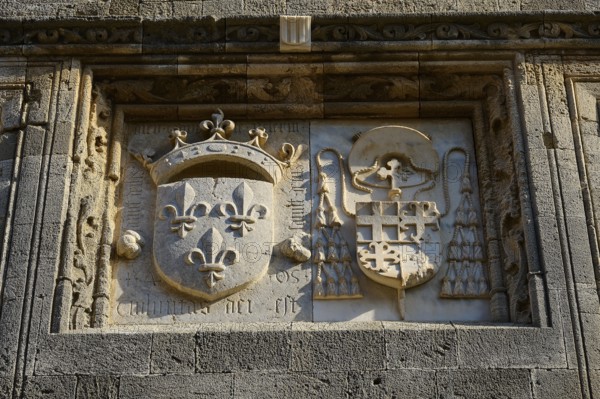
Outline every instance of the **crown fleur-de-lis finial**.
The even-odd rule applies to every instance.
[[[233,121],[224,119],[224,114],[221,109],[217,109],[211,116],[212,121],[210,120],[205,120],[200,123],[200,128],[204,131],[209,132],[211,135],[210,139],[212,140],[219,139],[223,140],[229,138],[233,132],[235,125]]]
[[[173,145],[173,149],[177,149],[186,145],[188,144],[184,141],[186,141],[188,133],[185,131],[178,128],[174,128],[169,135],[169,139],[170,139]]]
[[[257,128],[249,130],[248,134],[249,134],[251,140],[248,142],[252,145],[261,148],[265,145],[267,141],[269,136],[265,128],[261,127],[257,127]]]

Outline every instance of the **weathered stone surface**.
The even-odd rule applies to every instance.
[[[159,399],[167,396],[174,399],[183,399],[203,397],[208,397],[217,399],[226,398],[233,398],[233,384],[234,374],[229,374],[218,373],[214,374],[198,374],[189,376],[179,375],[153,376],[144,377],[134,376],[127,376],[121,377],[119,392],[119,397],[129,398],[142,397],[150,399]]]
[[[533,368],[542,364],[546,367],[555,368],[566,368],[565,349],[562,334],[558,328],[507,327],[464,326],[457,328],[458,350],[458,367]]]
[[[278,373],[274,372],[264,373],[244,373],[235,374],[234,385],[234,397],[242,399],[250,399],[259,397],[264,398],[288,398],[292,399],[311,398],[338,398],[345,397],[347,390],[347,377],[346,373]]]
[[[95,398],[112,399],[117,399],[119,392],[119,377],[91,376],[78,376],[76,398],[79,399]]]
[[[201,372],[227,372],[269,370],[286,370],[290,367],[291,349],[291,325],[271,324],[254,324],[250,323],[231,326],[226,325],[220,326],[207,325],[198,332],[196,350],[196,371]]]
[[[113,334],[102,334],[56,335],[46,336],[39,344],[35,371],[37,375],[78,374],[114,375],[125,374],[148,374],[150,370],[151,334],[146,333],[126,334],[111,333]]]
[[[12,390],[12,386],[13,380],[12,382],[12,377],[0,377],[0,395],[7,398],[9,397]]]
[[[150,369],[150,374],[190,374],[194,373],[195,365],[195,337],[193,333],[184,333],[178,334],[163,333],[161,334],[155,334],[152,339],[152,351]]]
[[[422,369],[444,369],[457,367],[458,342],[456,328],[450,325],[412,324],[385,322],[383,324],[387,358],[387,369],[417,368]]]
[[[577,396],[581,389],[580,384],[578,370],[532,370],[533,397],[537,399],[548,398],[568,398]]]
[[[77,381],[77,377],[73,376],[34,376],[26,378],[23,390],[23,397],[28,399],[47,398],[53,398],[57,399],[62,398],[68,399],[75,398]]]
[[[363,398],[432,398],[437,397],[435,380],[436,371],[432,370],[423,370],[406,369],[402,370],[394,370],[363,372],[350,372],[349,377],[348,392],[350,397]]]
[[[596,16],[555,14],[551,10],[598,10],[597,2],[578,0],[569,5],[556,0],[472,1],[406,1],[370,0],[359,2],[250,0],[245,2],[113,0],[10,1],[0,4],[0,15],[28,19],[3,22],[0,31],[0,54],[29,55],[0,61],[0,225],[13,209],[7,208],[8,188],[16,188],[14,220],[0,246],[0,397],[11,397],[13,380],[21,397],[181,397],[457,397],[564,398],[600,395],[600,305],[597,292],[598,243],[597,239],[600,174],[597,79],[600,74],[600,59],[592,54],[599,42]],[[406,299],[409,323],[399,323],[398,291],[369,282],[364,292],[378,298],[312,302],[315,246],[306,235],[320,221],[310,202],[325,192],[312,161],[316,151],[304,151],[299,165],[274,192],[277,206],[273,239],[263,234],[260,240],[277,241],[264,276],[246,289],[218,301],[193,301],[154,277],[152,245],[160,246],[163,235],[152,241],[156,194],[150,177],[139,180],[127,151],[132,143],[169,145],[167,137],[158,135],[178,125],[199,136],[197,116],[223,105],[246,120],[238,122],[238,135],[264,124],[276,145],[284,142],[339,149],[344,160],[361,133],[385,123],[435,125],[433,141],[445,137],[439,149],[465,145],[474,162],[473,196],[484,219],[486,270],[493,299],[439,299],[442,278]],[[278,55],[279,14],[316,15],[310,54]],[[513,325],[493,323],[507,294],[512,303],[518,295],[530,316]],[[339,174],[327,188],[340,209],[327,216],[346,240],[355,236],[340,204],[341,191]],[[417,194],[452,200],[451,215],[456,211],[457,184],[444,193],[440,168],[433,187]],[[71,305],[87,299],[86,317],[103,318],[100,329],[72,322]],[[138,233],[134,257],[114,248],[129,230]],[[371,197],[341,165],[348,180],[350,209],[358,196]],[[449,244],[453,216],[443,217],[439,231],[443,245]],[[481,12],[549,10],[525,15],[485,15]],[[389,162],[382,150],[365,168]],[[79,81],[82,63],[89,69],[84,89]],[[16,136],[24,135],[23,152],[16,154]],[[524,234],[518,225],[537,226],[533,234]],[[18,180],[11,183],[14,165],[20,165]],[[362,324],[360,318],[393,321]],[[519,145],[519,127],[524,127],[524,146]],[[388,140],[384,149],[389,151],[398,140]],[[312,255],[293,251],[299,244]],[[228,170],[220,163],[211,174]],[[85,279],[87,291],[74,288]],[[112,115],[126,113],[123,124]],[[128,20],[133,30],[119,30]],[[327,247],[333,265],[337,255]],[[83,250],[91,262],[80,261]],[[374,19],[380,13],[398,14]]]
[[[512,369],[502,369],[478,370],[460,369],[462,370],[444,371],[437,371],[436,376],[437,396],[444,398],[451,398],[458,397],[467,399],[474,398],[488,398],[490,397],[511,399],[524,398],[532,398],[530,375],[530,370]]]
[[[291,370],[298,371],[323,371],[380,370],[385,368],[385,345],[383,325],[374,321],[370,323],[362,322],[360,323],[344,323],[322,324],[293,323],[291,339]]]

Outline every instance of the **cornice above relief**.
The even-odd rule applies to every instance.
[[[333,52],[348,51],[356,47],[375,52],[379,51],[426,50],[498,49],[595,48],[600,47],[600,19],[596,14],[548,13],[531,13],[505,14],[477,15],[387,15],[358,17],[330,16],[312,16],[310,52]],[[139,18],[44,20],[3,20],[0,24],[0,52],[5,55],[122,54],[279,52],[280,29],[278,16],[217,18],[208,16],[193,19],[143,20]]]

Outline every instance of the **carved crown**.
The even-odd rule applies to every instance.
[[[227,168],[235,167],[237,171],[247,176],[277,184],[283,176],[283,170],[299,157],[295,148],[290,143],[284,143],[276,157],[267,151],[264,147],[268,139],[268,135],[264,128],[257,128],[249,130],[250,141],[240,142],[229,140],[235,127],[234,121],[224,119],[224,112],[218,109],[212,114],[212,120],[206,120],[200,123],[200,129],[211,134],[207,140],[191,143],[186,143],[188,132],[176,128],[170,133],[169,138],[173,146],[171,150],[156,160],[152,159],[154,152],[150,149],[142,153],[129,149],[130,153],[148,169],[152,178],[156,185],[164,184],[185,177],[220,177]]]

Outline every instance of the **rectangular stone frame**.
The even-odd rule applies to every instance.
[[[579,284],[596,288],[592,270],[583,270],[581,280],[577,280],[577,260],[563,258],[562,253],[593,255],[589,248],[570,250],[581,243],[567,237],[564,225],[557,225],[556,210],[573,210],[574,214],[562,217],[571,232],[581,227],[572,219],[583,215],[564,205],[580,180],[559,162],[563,139],[571,152],[565,152],[564,165],[581,159],[573,138],[565,106],[559,99],[570,93],[571,117],[577,110],[572,89],[561,87],[563,68],[561,58],[543,57],[533,64],[511,53],[494,54],[405,54],[376,62],[359,56],[335,57],[324,55],[239,57],[240,69],[225,70],[251,78],[259,63],[282,63],[317,64],[307,74],[349,74],[357,70],[374,74],[411,73],[419,78],[416,91],[397,101],[329,102],[324,88],[316,104],[311,104],[241,103],[233,115],[250,119],[259,114],[273,119],[299,111],[308,118],[363,117],[425,117],[454,116],[471,118],[475,131],[482,131],[492,110],[487,95],[467,93],[451,98],[428,97],[424,75],[488,73],[501,78],[509,127],[516,145],[515,162],[519,171],[520,202],[529,221],[525,229],[533,326],[428,324],[394,322],[315,324],[309,323],[242,325],[202,325],[176,331],[102,328],[69,332],[61,322],[61,301],[54,288],[62,280],[60,245],[67,213],[72,162],[69,156],[77,149],[78,113],[92,89],[86,79],[108,76],[137,76],[142,69],[150,74],[173,75],[204,74],[211,66],[179,63],[118,67],[90,62],[81,67],[76,59],[48,64],[51,86],[41,98],[56,107],[37,120],[32,111],[27,122],[51,127],[42,133],[44,147],[26,141],[23,150],[38,158],[23,158],[21,170],[26,171],[29,161],[36,172],[24,173],[19,187],[28,187],[27,180],[41,179],[42,186],[31,195],[34,207],[36,196],[43,196],[44,210],[31,211],[30,203],[17,203],[15,221],[20,214],[28,223],[14,222],[11,241],[18,244],[20,231],[40,237],[39,247],[30,251],[11,254],[6,274],[16,272],[14,279],[6,279],[0,318],[1,336],[10,338],[4,344],[0,380],[12,386],[12,375],[16,371],[15,388],[34,391],[54,379],[64,383],[64,398],[73,396],[77,384],[93,384],[93,379],[75,375],[97,374],[101,383],[111,387],[114,381],[110,376],[120,375],[120,394],[150,394],[168,379],[158,374],[181,374],[173,379],[178,388],[198,389],[210,385],[210,394],[251,390],[258,373],[221,374],[234,371],[261,370],[262,389],[289,377],[291,389],[308,381],[331,395],[343,392],[350,378],[369,378],[369,373],[383,372],[391,378],[410,378],[422,386],[435,372],[437,383],[445,387],[450,379],[459,385],[470,368],[499,368],[493,374],[505,383],[529,380],[529,369],[576,369],[586,374],[586,364],[598,365],[597,360],[576,358],[583,356],[582,339],[570,337],[581,334],[571,322],[578,299],[566,288]],[[126,104],[114,107],[112,126],[118,127],[119,117],[148,117],[161,108],[162,118],[191,119],[212,111],[216,104],[178,105],[155,107]],[[597,313],[591,312],[581,324],[596,323]],[[112,132],[112,151],[118,151],[119,136]],[[31,266],[28,274],[16,273],[24,263]],[[10,300],[16,291],[20,300]],[[553,241],[560,236],[561,247]],[[29,193],[18,193],[24,199]]]

